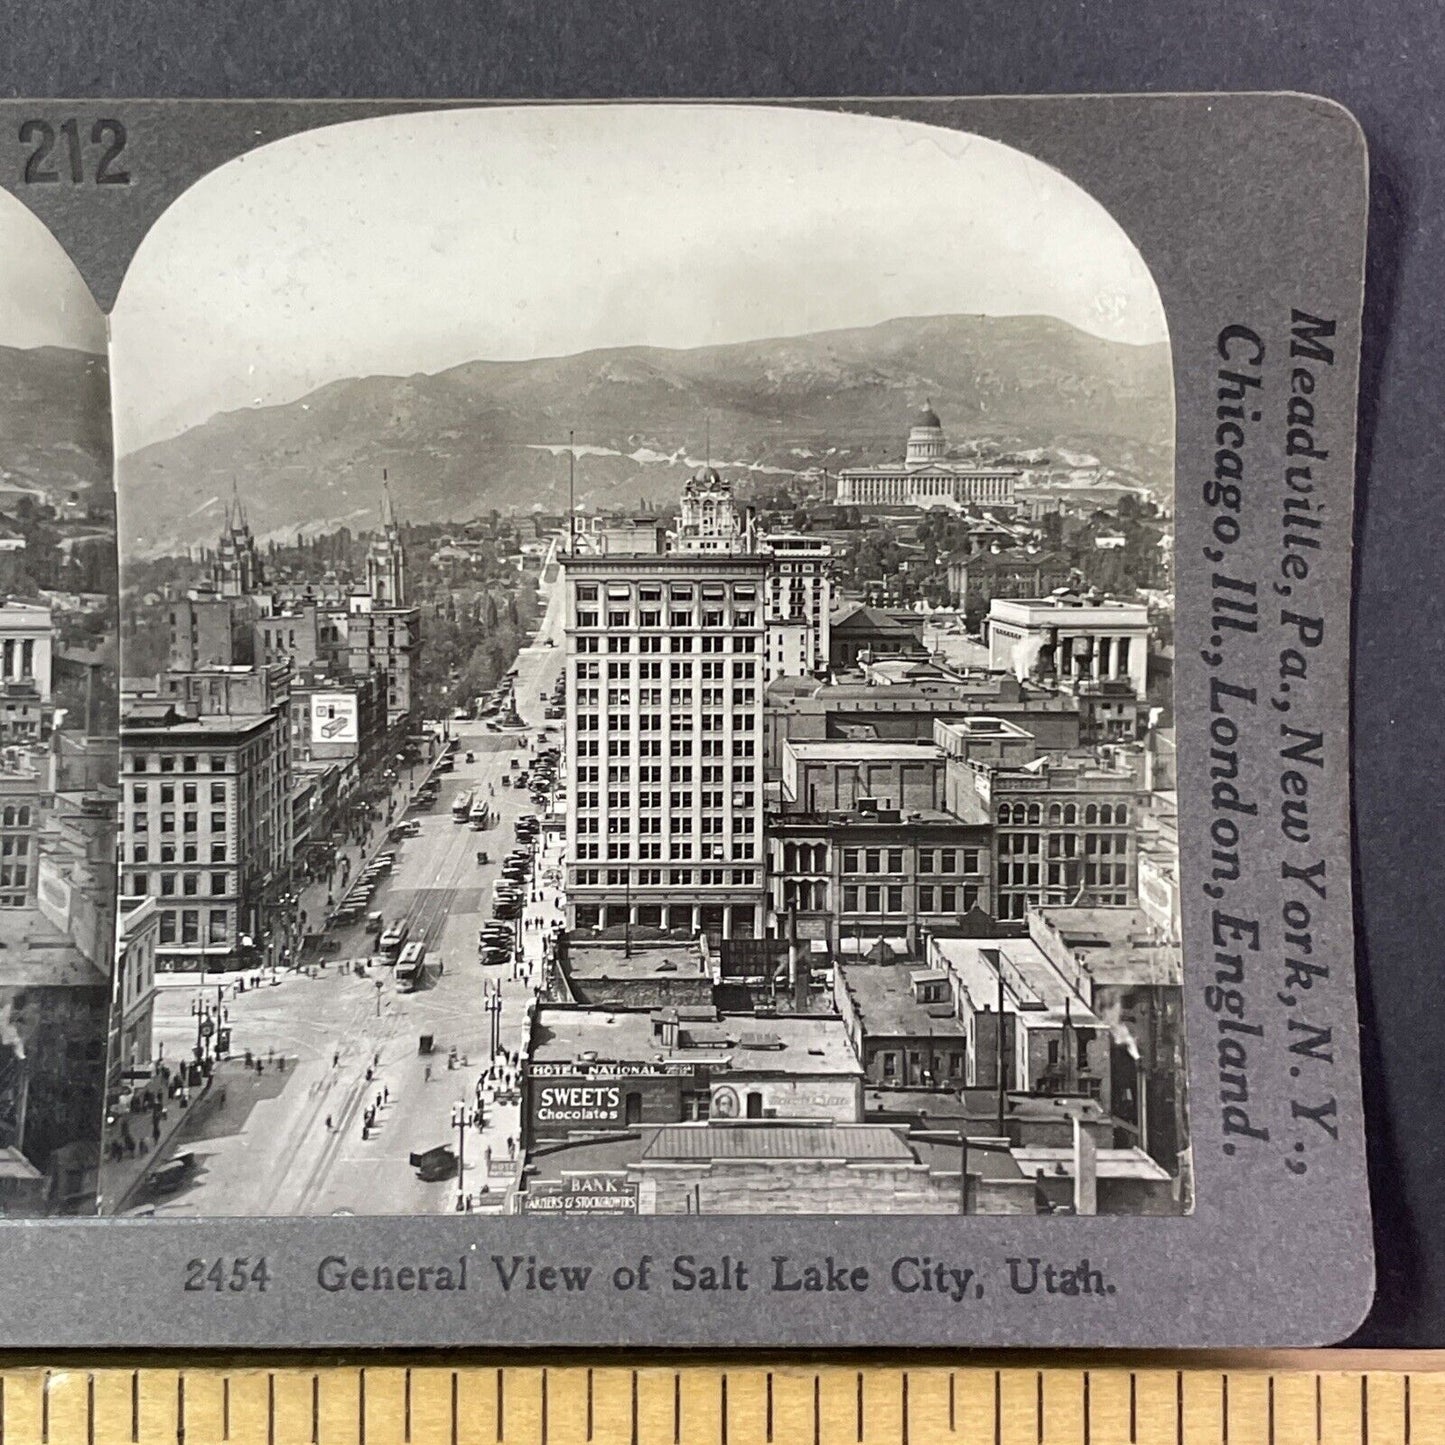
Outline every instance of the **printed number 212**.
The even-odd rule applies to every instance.
[[[35,146],[25,162],[23,181],[28,185],[60,183],[62,177],[55,154],[58,140],[63,142],[68,181],[74,185],[83,184],[87,178],[86,155],[82,142],[79,121],[72,117],[62,122],[58,129],[48,121],[37,119],[25,120],[18,131],[20,144]],[[96,185],[129,185],[131,180],[129,171],[117,166],[116,162],[126,145],[126,129],[121,121],[113,119],[98,119],[89,131],[90,147],[101,149],[91,177]]]

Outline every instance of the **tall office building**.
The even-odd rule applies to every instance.
[[[831,569],[832,547],[827,541],[802,533],[765,533],[759,540],[759,550],[769,559],[766,581],[766,618],[768,626],[766,653],[766,682],[785,676],[806,676],[827,672],[829,662],[832,595]]]
[[[669,550],[655,525],[610,533],[606,550],[566,557],[568,852],[568,927],[586,929],[629,923],[722,938],[756,936],[762,932],[765,896],[762,793],[762,707],[764,676],[766,557],[737,545],[744,534],[727,491],[712,473],[694,480],[709,504],[692,512],[681,543]]]

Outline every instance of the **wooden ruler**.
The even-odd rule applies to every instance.
[[[1138,1357],[1000,1356],[985,1363],[969,1355],[952,1364],[921,1356],[917,1364],[742,1358],[729,1362],[624,1363],[600,1356],[591,1364],[558,1353],[549,1364],[487,1363],[475,1357],[418,1356],[411,1362],[297,1364],[293,1356],[231,1364],[202,1360],[126,1365],[107,1358],[91,1362],[0,1365],[0,1445],[447,1445],[854,1445],[1204,1445],[1445,1445],[1445,1354],[1306,1352],[1249,1356]]]

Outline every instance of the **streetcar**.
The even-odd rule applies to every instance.
[[[464,792],[455,799],[452,805],[452,813],[453,821],[457,823],[466,823],[471,815],[474,795],[470,792]]]
[[[426,947],[422,941],[413,941],[404,946],[399,957],[395,974],[398,986],[405,991],[415,991],[423,983],[426,954]]]

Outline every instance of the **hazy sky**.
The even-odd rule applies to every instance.
[[[106,350],[104,319],[68,256],[49,231],[22,202],[0,190],[0,345],[27,349],[51,344],[100,353]]]
[[[1156,289],[1134,247],[1100,206],[1059,173],[994,141],[904,121],[757,107],[627,105],[492,108],[370,120],[330,127],[272,145],[204,177],[163,216],[137,252],[112,316],[118,447],[123,453],[234,408],[287,401],[341,376],[435,372],[467,360],[528,358],[631,343],[687,347],[867,324],[903,315],[1050,313],[1107,338],[1154,342],[1166,334]]]

